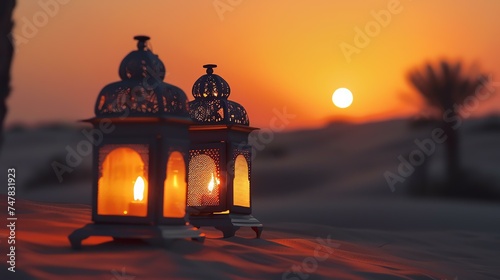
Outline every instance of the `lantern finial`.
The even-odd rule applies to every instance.
[[[215,68],[218,66],[215,64],[207,64],[202,66],[204,67],[202,68],[206,68],[207,69],[206,72],[208,74],[213,74],[213,68]]]
[[[134,36],[134,39],[138,41],[137,46],[139,50],[145,50],[146,46],[148,40],[150,40],[150,37],[145,35],[136,35],[138,36]]]

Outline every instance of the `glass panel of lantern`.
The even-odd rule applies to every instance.
[[[189,186],[189,192],[187,205],[204,212],[218,212],[227,210],[226,203],[226,196],[224,195],[226,191],[225,185],[226,179],[221,169],[221,161],[224,157],[225,151],[223,145],[217,143],[210,145],[193,145],[190,154],[188,178]]]
[[[113,144],[102,146],[99,150],[99,175],[97,185],[97,215],[127,215],[141,217],[147,217],[148,193],[148,185],[149,145],[135,144],[120,145]]]
[[[184,218],[186,211],[187,183],[186,185],[186,164],[183,156],[179,151],[175,151],[170,154],[166,168],[166,178],[164,182],[163,211],[163,217],[180,218]]]
[[[248,163],[250,159],[249,153],[241,153],[236,156],[234,163],[234,170],[233,189],[234,187],[233,196],[233,203],[235,206],[246,207],[250,207],[250,168]]]

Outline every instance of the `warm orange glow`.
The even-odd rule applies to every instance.
[[[102,174],[98,182],[98,195],[97,210],[99,215],[121,215],[138,216],[143,217],[147,215],[147,203],[148,183],[146,178],[144,162],[138,152],[131,148],[125,147],[120,147],[112,150],[107,154],[101,166]]]
[[[187,190],[185,161],[181,153],[174,151],[170,156],[167,164],[166,179],[164,185],[163,213],[164,217],[181,218],[185,216]]]
[[[212,172],[211,179],[208,184],[208,189],[211,194],[214,189],[214,187],[220,184],[220,180],[217,178],[215,178],[214,173],[213,174]]]
[[[189,165],[189,170],[188,177],[189,187],[188,206],[212,206],[219,205],[219,188],[217,187],[220,183],[219,179],[216,175],[218,170],[215,161],[209,156],[205,154],[200,154],[191,158]]]
[[[134,201],[142,201],[144,196],[144,190],[145,184],[143,178],[140,176],[138,176],[134,185],[134,190],[133,188],[134,196]]]
[[[233,203],[235,206],[250,207],[250,188],[249,173],[249,169],[248,164],[246,158],[242,155],[237,155],[235,162],[235,174],[233,182]]]
[[[500,1],[394,1],[384,0],[322,1],[313,5],[307,1],[294,1],[293,5],[283,1],[207,1],[203,4],[193,1],[130,1],[109,0],[105,1],[72,1],[72,5],[61,5],[58,16],[50,19],[49,25],[38,28],[37,37],[27,37],[28,24],[24,21],[43,11],[34,1],[20,1],[16,8],[14,34],[21,38],[13,65],[12,95],[9,99],[9,112],[6,123],[60,120],[70,121],[91,117],[97,94],[103,86],[118,79],[117,69],[123,57],[135,48],[132,36],[144,33],[152,37],[153,50],[164,61],[169,74],[166,81],[181,87],[192,101],[190,90],[196,78],[205,72],[200,68],[203,63],[218,63],[217,73],[231,85],[231,99],[243,105],[248,111],[252,126],[269,128],[270,122],[283,107],[296,118],[287,120],[285,130],[302,126],[320,125],[338,112],[331,104],[332,88],[344,86],[356,94],[355,102],[344,114],[348,117],[370,121],[372,115],[390,117],[412,114],[416,111],[414,103],[401,99],[402,92],[412,94],[405,78],[405,71],[427,59],[443,56],[462,57],[468,61],[478,60],[484,70],[491,71],[496,78],[500,72],[500,37],[493,35],[498,33],[498,16]],[[382,11],[387,9],[388,3],[397,3],[401,10],[400,14],[390,14],[387,24],[381,25],[377,21],[385,21]],[[500,109],[499,94],[483,104],[485,109]],[[341,43],[349,44],[355,51],[347,59],[340,47]],[[224,3],[228,5],[222,14],[212,7],[211,2]],[[366,35],[366,25],[381,29],[375,35]],[[39,108],[51,108],[56,100],[58,104],[69,104],[53,110]],[[73,38],[63,44],[53,44],[61,38]],[[182,28],[164,28],[164,19],[168,19],[168,24]],[[203,45],[203,52],[199,51],[199,42],[215,42]],[[143,14],[134,13],[137,9],[148,10]],[[205,26],[214,26],[211,32],[206,32]],[[364,31],[365,35],[359,35],[354,28]],[[258,12],[264,20],[255,20]],[[136,16],[136,20],[129,19],[132,13]],[[46,90],[46,95],[34,94]],[[89,22],[88,14],[96,19]],[[66,94],[71,88],[75,94]]]

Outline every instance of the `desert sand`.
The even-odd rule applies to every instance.
[[[50,166],[52,160],[64,160],[65,147],[74,145],[82,139],[81,128],[59,127],[14,130],[7,133],[0,163],[2,170],[15,166],[18,175],[16,245],[16,273],[10,273],[4,260],[0,268],[0,279],[111,279],[115,280],[150,279],[447,279],[500,279],[500,202],[462,199],[447,199],[411,196],[409,187],[412,177],[397,186],[393,193],[382,174],[397,169],[399,155],[405,155],[414,148],[414,140],[428,137],[429,127],[409,127],[407,119],[357,125],[337,123],[321,129],[297,131],[275,134],[273,141],[260,151],[254,163],[253,198],[253,213],[265,226],[261,239],[253,239],[252,230],[242,228],[234,238],[222,239],[220,233],[210,228],[201,228],[208,236],[203,244],[187,240],[179,240],[166,247],[156,247],[141,242],[124,244],[105,238],[92,237],[84,241],[84,248],[78,252],[71,249],[67,237],[73,230],[90,222],[90,180],[91,160],[90,155],[59,183]],[[500,130],[496,119],[470,120],[463,127],[464,166],[491,182],[493,191],[499,190]],[[437,147],[435,154],[428,158],[429,173],[427,183],[442,179],[441,147]],[[2,230],[1,253],[5,260],[7,231]],[[6,190],[1,188],[0,208],[7,208]]]

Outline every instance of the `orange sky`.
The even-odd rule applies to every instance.
[[[154,52],[158,54],[167,67],[166,81],[182,88],[192,101],[191,88],[195,80],[204,73],[203,64],[214,63],[220,66],[214,71],[227,80],[232,89],[230,98],[246,107],[252,126],[269,127],[274,109],[282,110],[286,106],[287,112],[297,115],[286,128],[291,129],[325,124],[327,120],[350,118],[365,120],[415,114],[418,110],[417,106],[401,97],[404,92],[414,96],[404,77],[408,69],[426,60],[443,56],[481,62],[481,69],[500,74],[500,45],[499,28],[500,0],[461,1],[387,0],[366,1],[362,0],[340,1],[327,0],[301,1],[227,0],[170,1],[94,0],[18,0],[15,35],[20,38],[13,68],[13,91],[9,101],[8,123],[39,123],[53,121],[71,122],[93,116],[94,102],[100,90],[107,84],[118,80],[118,66],[124,56],[137,47],[133,35],[149,34]],[[356,27],[363,30],[375,20],[370,11],[388,10],[388,6],[395,5],[389,21],[377,31],[372,24],[372,38],[347,60],[340,47],[343,42],[355,46]],[[331,101],[332,92],[339,87],[348,87],[354,94],[354,104],[345,110],[334,107]],[[497,95],[482,104],[479,113],[500,111],[500,99]],[[39,3],[58,3],[55,12],[47,12]],[[37,30],[29,29],[31,23]]]

